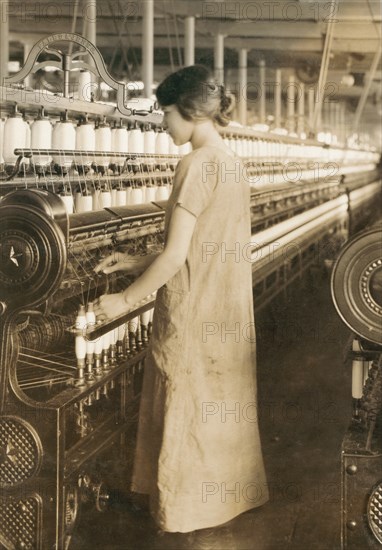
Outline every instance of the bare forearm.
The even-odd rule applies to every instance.
[[[157,259],[160,254],[159,252],[157,253],[149,254],[145,256],[141,256],[138,261],[137,264],[135,272],[139,275],[143,272]]]
[[[142,275],[123,292],[124,299],[129,306],[132,307],[139,302],[157,290],[166,283],[169,279],[173,277],[180,268],[179,264],[171,259],[163,253],[156,255],[156,257]]]

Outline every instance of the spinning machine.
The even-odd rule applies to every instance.
[[[354,334],[351,353],[352,361],[352,380],[353,418],[342,442],[342,497],[341,501],[342,523],[342,547],[356,550],[360,548],[379,548],[382,543],[382,226],[379,224],[358,234],[346,244],[337,260],[332,273],[332,297],[338,313]]]
[[[69,32],[46,37],[34,46],[21,72],[5,80],[0,90],[2,101],[1,138],[0,229],[0,362],[0,542],[6,549],[67,549],[82,505],[92,503],[99,512],[105,508],[113,475],[101,468],[115,456],[127,456],[126,441],[136,420],[145,350],[150,337],[154,296],[150,296],[123,317],[99,324],[91,305],[98,296],[125,288],[133,278],[122,273],[96,274],[93,269],[104,256],[119,250],[138,256],[162,250],[164,208],[178,160],[189,151],[189,145],[176,147],[161,124],[161,115],[150,102],[129,96],[125,85],[111,78],[96,47],[82,37]],[[222,131],[225,141],[242,159],[250,188],[253,236],[248,248],[252,259],[257,310],[313,263],[322,259],[322,240],[343,235],[370,213],[381,188],[377,166],[380,157],[376,151],[326,146],[316,141],[256,132],[251,129],[232,125]],[[56,90],[41,88],[45,69],[52,67],[61,76]],[[108,86],[110,103],[99,100],[100,79]],[[23,85],[24,78],[34,76],[40,87],[34,90]]]

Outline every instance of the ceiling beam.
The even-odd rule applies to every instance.
[[[323,42],[323,38],[303,38],[297,37],[283,38],[249,37],[243,38],[227,37],[225,40],[225,47],[233,49],[247,48],[248,50],[263,51],[270,51],[290,53],[297,52],[318,53],[322,52]],[[340,52],[375,53],[379,46],[379,41],[373,38],[363,39],[343,39],[333,38],[332,52]],[[42,38],[47,36],[47,32],[32,31],[34,32],[10,32],[10,41],[33,44]],[[114,35],[104,34],[100,32],[97,35],[97,47],[101,50],[105,48],[114,48],[117,43],[117,37]],[[213,48],[213,43],[210,36],[198,36],[196,41],[198,49]],[[167,36],[156,36],[154,42],[155,48],[168,48],[169,44]],[[128,46],[141,49],[141,37],[132,36]],[[121,32],[121,38],[125,36],[125,32]]]
[[[218,33],[223,34],[228,37],[247,38],[259,37],[276,38],[292,38],[296,37],[309,39],[320,38],[326,33],[326,23],[322,22],[290,21],[239,21],[203,20],[199,19],[196,23],[196,36],[206,35],[213,36]],[[50,33],[59,32],[70,32],[72,28],[72,18],[68,17],[47,17],[33,22],[27,19],[20,21],[10,20],[10,32],[28,33],[33,26],[33,31],[48,35],[47,28]],[[334,38],[366,39],[379,38],[378,29],[375,24],[362,22],[352,23],[339,22],[334,26]],[[110,18],[99,20],[96,31],[100,34],[109,34],[116,39],[115,24],[115,19]],[[167,36],[168,31],[173,35],[175,34],[174,23],[156,19],[155,24],[155,36]],[[143,28],[141,19],[134,22],[130,21],[124,25],[119,22],[120,28],[125,30],[131,36],[142,36]],[[184,40],[184,25],[178,25],[178,35]],[[77,32],[81,32],[82,26],[80,18],[77,27]]]

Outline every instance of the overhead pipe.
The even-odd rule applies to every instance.
[[[238,102],[238,114],[239,122],[243,125],[247,125],[247,49],[241,48],[239,51],[239,68],[238,73],[239,79]]]
[[[1,17],[0,26],[0,85],[3,85],[3,78],[7,78],[8,74],[9,48],[9,4],[8,0],[5,0],[2,2],[3,6],[3,17]]]
[[[189,16],[184,19],[185,33],[185,50],[184,54],[185,56],[184,65],[187,66],[193,65],[195,62],[195,17]]]
[[[295,78],[294,74],[291,74],[288,79],[287,94],[287,114],[286,127],[289,133],[295,133],[295,117],[296,89]]]
[[[224,40],[225,36],[219,32],[215,37],[214,48],[214,70],[215,78],[220,84],[224,84]]]
[[[152,93],[153,81],[154,59],[154,0],[145,0],[143,3],[143,21],[142,44],[142,76],[146,97],[151,97]]]
[[[309,133],[309,137],[312,137],[314,133],[314,115],[315,95],[315,91],[313,87],[309,87],[307,96],[308,104],[308,119]]]
[[[274,108],[274,124],[275,128],[281,128],[281,108],[282,102],[281,104],[282,94],[282,74],[281,69],[276,69],[275,75],[274,98],[275,107]]]
[[[266,121],[266,100],[265,77],[265,60],[261,59],[259,63],[259,83],[260,87],[259,110],[259,122],[264,125]]]
[[[299,96],[297,100],[298,115],[297,120],[297,133],[301,138],[301,134],[305,134],[305,87],[303,83],[299,83]]]

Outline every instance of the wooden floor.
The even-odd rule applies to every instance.
[[[258,378],[260,421],[263,449],[271,498],[267,504],[240,516],[214,532],[206,532],[195,538],[185,535],[160,535],[149,516],[135,516],[121,505],[96,516],[83,514],[79,528],[73,536],[71,550],[101,549],[106,550],[170,549],[243,550],[340,550],[340,447],[351,414],[350,367],[345,351],[350,333],[337,316],[331,302],[328,276],[324,271],[317,269],[295,284],[286,296],[277,297],[269,308],[256,318],[258,343]]]

